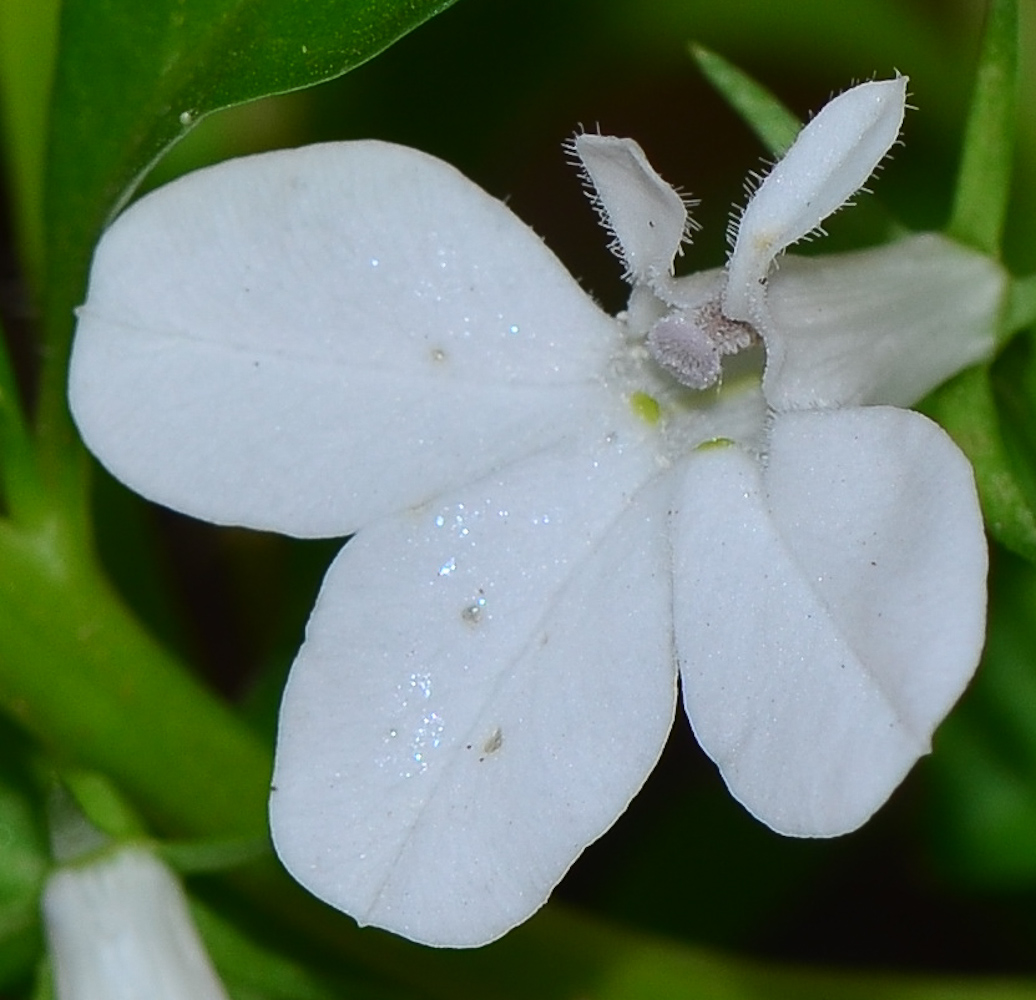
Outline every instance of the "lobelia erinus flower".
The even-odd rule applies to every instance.
[[[795,836],[836,836],[865,822],[908,772],[975,669],[984,631],[986,548],[970,467],[939,427],[903,407],[990,350],[1004,282],[995,264],[934,234],[831,258],[773,260],[854,194],[896,140],[904,112],[906,78],[855,86],[818,113],[747,205],[727,268],[675,279],[672,264],[689,231],[686,207],[632,141],[584,134],[572,142],[633,288],[626,313],[604,315],[530,229],[446,164],[412,150],[376,142],[337,143],[245,158],[187,176],[133,205],[100,241],[75,344],[69,394],[85,441],[116,476],[151,499],[208,520],[306,536],[355,534],[329,569],[283,697],[271,809],[273,837],[284,864],[309,890],[358,919],[433,945],[468,946],[488,942],[534,913],[582,849],[615,822],[656,762],[674,717],[679,672],[687,717],[735,797],[773,829]]]

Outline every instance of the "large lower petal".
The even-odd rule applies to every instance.
[[[675,522],[675,625],[685,707],[701,745],[716,762],[733,794],[756,816],[781,833],[804,836],[834,836],[859,826],[880,806],[930,744],[931,735],[971,677],[980,654],[984,634],[986,547],[970,466],[948,436],[926,418],[908,411],[879,407],[778,415],[764,465],[734,446],[700,451],[687,461]]]
[[[538,237],[506,208],[443,162],[411,150],[374,141],[315,146],[235,160],[188,176],[135,203],[106,233],[95,254],[87,302],[80,312],[70,374],[71,408],[88,445],[123,482],[152,499],[205,519],[306,535],[348,534],[374,517],[426,499],[555,440],[555,431],[596,403],[595,391],[617,342],[617,325],[591,302]]]
[[[281,713],[270,822],[278,852],[293,875],[316,895],[367,923],[434,945],[475,946],[496,938],[536,911],[582,849],[612,825],[658,759],[676,706],[666,516],[669,482],[641,443],[624,453],[622,439],[603,433],[582,449],[554,449],[451,496],[378,522],[351,539],[329,572],[287,686]]]

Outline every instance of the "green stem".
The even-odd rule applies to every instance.
[[[108,775],[161,829],[194,836],[263,835],[270,760],[267,750],[241,720],[185,671],[132,618],[93,562],[80,554],[79,539],[55,518],[31,531],[0,523],[0,704],[62,762],[96,769]]]
[[[990,0],[973,96],[966,129],[962,158],[947,234],[994,257],[998,257],[1007,210],[1012,169],[1016,123],[1018,48],[1018,0]]]

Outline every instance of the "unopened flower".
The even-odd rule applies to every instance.
[[[976,667],[984,628],[986,551],[970,468],[940,428],[903,407],[989,350],[1004,280],[994,264],[937,236],[920,236],[874,251],[772,265],[776,256],[854,194],[896,138],[904,109],[905,78],[854,87],[821,111],[747,205],[727,268],[676,279],[671,266],[688,232],[686,207],[630,140],[581,135],[574,143],[633,286],[628,309],[620,318],[605,316],[536,237],[500,204],[437,159],[378,142],[331,144],[237,160],[181,179],[130,208],[100,242],[74,349],[70,401],[86,442],[117,477],[154,500],[205,519],[308,536],[355,534],[329,570],[284,695],[270,817],[277,848],[288,869],[313,892],[357,918],[427,943],[462,946],[490,941],[535,912],[581,850],[613,824],[657,761],[674,716],[679,667],[688,717],[736,798],[767,824],[790,835],[832,836],[862,824],[907,773]]]
[[[58,1000],[227,1000],[227,996],[210,962],[190,916],[184,893],[174,875],[151,851],[143,847],[127,846],[59,868],[48,880],[43,897],[44,918]]]

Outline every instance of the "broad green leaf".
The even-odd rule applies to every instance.
[[[48,288],[45,294],[47,358],[41,393],[41,432],[50,439],[69,440],[63,400],[65,359],[72,327],[72,310],[82,299],[90,253],[103,226],[125,202],[149,166],[196,122],[210,112],[263,96],[301,88],[336,77],[366,61],[419,24],[451,4],[447,0],[277,0],[66,0],[62,13],[58,66],[54,87],[50,155],[45,203]]]
[[[1018,0],[992,0],[989,8],[963,150],[954,203],[947,233],[960,241],[994,256],[998,256],[1007,209],[1012,170],[1016,122],[1018,47]]]

